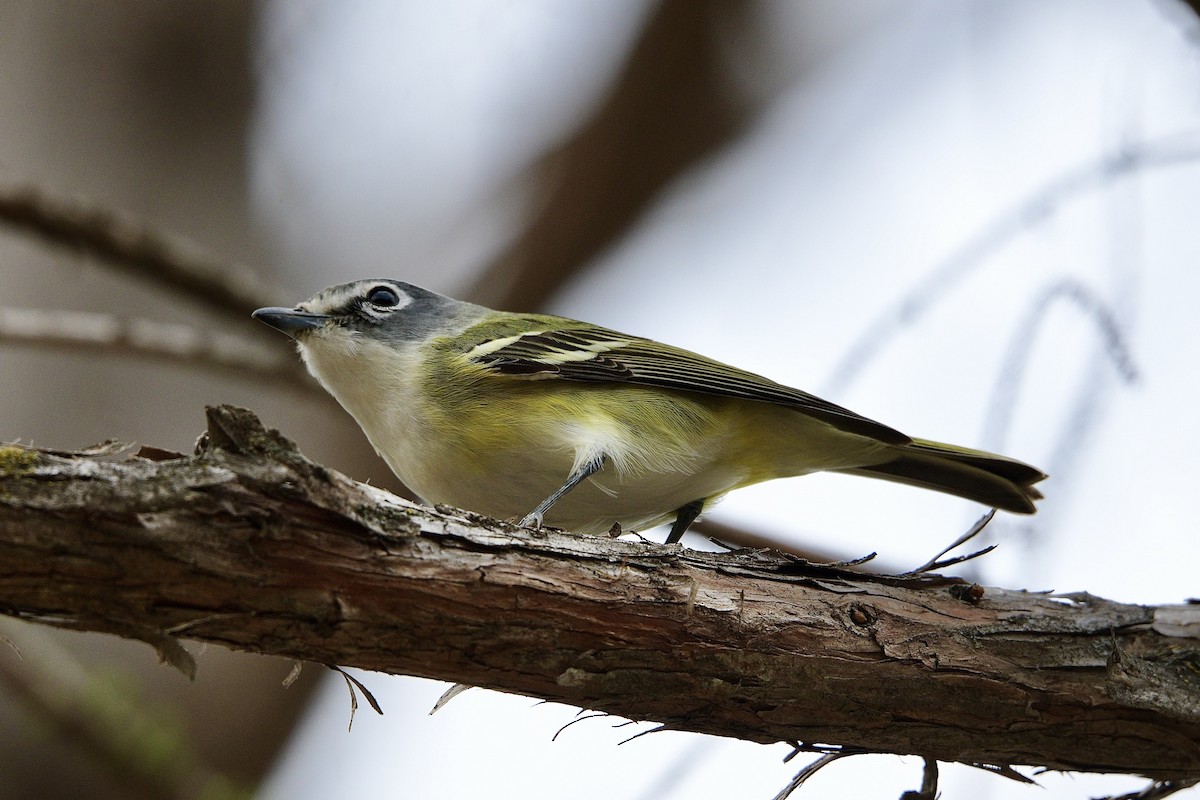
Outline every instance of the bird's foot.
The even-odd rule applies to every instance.
[[[518,527],[528,527],[536,529],[540,529],[543,524],[543,514],[535,511],[522,518],[518,523]]]

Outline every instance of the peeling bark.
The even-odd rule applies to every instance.
[[[0,612],[55,625],[141,638],[186,669],[191,660],[175,638],[211,641],[238,649],[467,683],[557,701],[688,730],[763,742],[814,742],[961,762],[1139,774],[1162,780],[1200,776],[1200,605],[1137,607],[1082,594],[1054,596],[967,585],[953,578],[871,576],[827,568],[761,550],[714,554],[639,542],[524,529],[450,509],[425,509],[314,464],[244,409],[210,408],[209,431],[192,457],[145,448],[136,455],[105,448],[77,453],[0,446]]]

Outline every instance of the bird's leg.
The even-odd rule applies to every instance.
[[[705,500],[701,498],[688,503],[676,510],[676,517],[665,543],[670,544],[677,543],[702,511],[704,506]]]
[[[531,512],[517,523],[522,527],[541,527],[545,513],[564,496],[581,482],[601,469],[607,459],[603,453],[586,462],[570,474],[564,484],[543,501]]]

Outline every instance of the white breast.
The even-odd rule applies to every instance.
[[[301,355],[309,370],[327,391],[353,416],[375,449],[406,485],[418,492],[423,463],[428,460],[422,453],[435,438],[420,410],[419,362],[414,352],[357,336],[339,335],[311,336],[300,345]]]

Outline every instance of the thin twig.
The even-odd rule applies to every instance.
[[[626,744],[647,735],[663,731],[668,729],[667,725],[661,724],[644,731],[642,731],[622,741],[618,742],[618,746]]]
[[[1200,778],[1187,780],[1154,782],[1142,790],[1121,795],[1101,798],[1095,800],[1160,800],[1183,790],[1196,786],[1200,783]]]
[[[1008,430],[1025,366],[1030,363],[1032,350],[1039,338],[1039,333],[1051,309],[1061,302],[1070,304],[1081,310],[1094,325],[1102,338],[1105,352],[1123,383],[1132,384],[1138,380],[1138,370],[1120,326],[1112,309],[1085,284],[1077,279],[1064,279],[1055,282],[1045,289],[1032,304],[1021,321],[1015,328],[1019,333],[1010,345],[999,370],[989,409],[985,417],[987,425],[982,439],[987,447],[999,447]]]
[[[0,343],[78,352],[94,352],[123,356],[133,356],[234,374],[242,379],[281,381],[293,387],[315,392],[319,387],[306,377],[288,348],[269,348],[247,338],[189,326],[144,319],[127,319],[105,313],[0,307]]]
[[[345,682],[349,693],[351,706],[347,731],[351,730],[358,707],[357,693],[361,692],[372,709],[379,715],[383,716],[382,708],[373,695],[363,683],[335,664],[325,664],[329,669],[341,675]]]
[[[87,669],[42,629],[0,618],[0,629],[21,640],[21,653],[0,652],[0,685],[10,700],[37,716],[38,731],[50,730],[98,760],[120,781],[127,794],[157,800],[187,800],[201,796],[218,800],[247,800],[251,795],[250,789],[238,784],[203,761],[199,753],[193,751],[165,710],[130,692],[128,688]],[[0,633],[0,642],[8,638]]]
[[[869,365],[889,343],[897,340],[899,330],[915,322],[953,292],[965,278],[986,262],[988,257],[1017,237],[1053,215],[1059,207],[1070,200],[1147,169],[1173,166],[1200,160],[1200,136],[1193,132],[1166,136],[1108,153],[1054,177],[994,220],[927,273],[896,303],[876,317],[850,347],[831,372],[821,394],[832,396],[843,395],[848,387]]]
[[[993,545],[965,556],[944,560],[939,560],[947,553],[967,542],[981,533],[994,517],[997,510],[993,508],[981,517],[965,532],[952,543],[943,549],[924,564],[911,571],[906,575],[918,575],[973,559],[985,554],[996,547]]]
[[[445,706],[453,699],[464,692],[474,687],[468,684],[458,683],[454,683],[439,697],[429,712],[431,716]]]
[[[600,718],[611,715],[601,712],[594,712],[594,713],[578,715],[569,722],[561,726],[552,737],[550,741],[557,741],[558,737],[568,728],[576,724],[585,720]]]
[[[979,763],[967,763],[966,765],[985,772],[1007,778],[1015,782],[1025,784],[1036,786],[1041,786],[1036,781],[1018,772],[1012,767],[1008,765],[1002,765]]]
[[[168,237],[132,220],[128,217],[79,200],[52,196],[31,187],[0,187],[0,221],[51,243],[104,259],[112,265],[148,282],[183,294],[215,310],[242,318],[258,307],[277,304],[288,295],[261,281],[252,269],[211,260],[203,255],[197,246],[177,236]]]
[[[809,764],[798,773],[791,780],[772,800],[786,800],[798,788],[810,778],[823,768],[837,760],[852,755],[851,753],[830,753],[820,757]]]
[[[832,551],[816,549],[771,535],[748,530],[725,522],[720,522],[710,519],[700,519],[691,530],[710,539],[718,546],[728,550],[735,550],[740,548],[767,549],[797,557],[814,564],[855,567],[860,566],[875,559],[874,552],[868,556],[844,560]],[[890,571],[886,566],[875,562],[871,571],[885,573],[899,572],[899,568]],[[809,539],[817,538],[816,534],[812,534]]]

